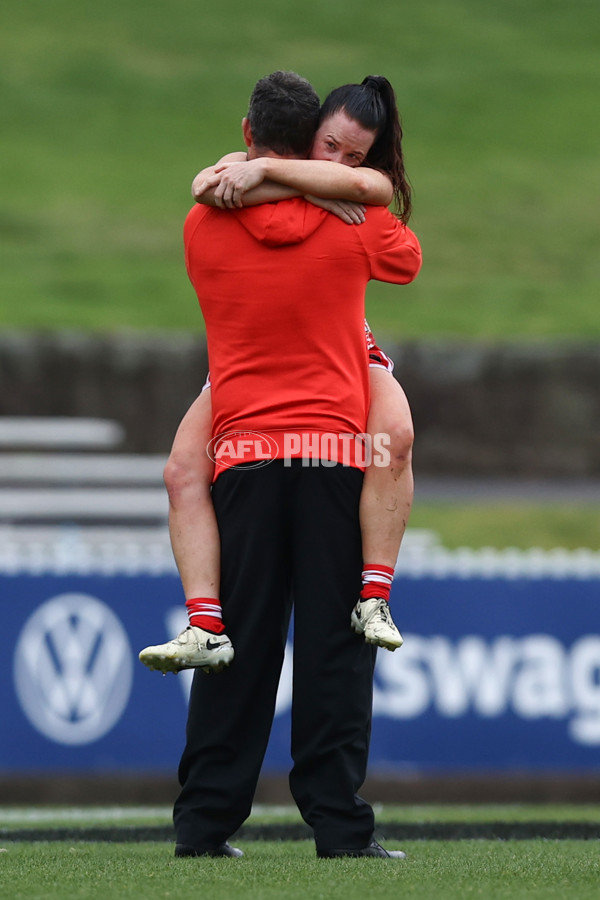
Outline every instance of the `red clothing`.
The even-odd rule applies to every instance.
[[[414,279],[422,263],[419,244],[414,234],[382,207],[369,207],[365,224],[352,226],[299,198],[239,210],[223,210],[197,205],[189,213],[184,226],[185,259],[189,277],[196,291],[205,321],[212,388],[213,436],[236,432],[263,432],[271,441],[273,458],[304,455],[305,446],[282,439],[285,432],[306,435],[325,432],[356,435],[365,431],[369,399],[368,358],[364,335],[364,295],[369,279],[406,284]],[[261,451],[246,447],[244,461],[261,458]],[[335,448],[325,454],[339,460]]]

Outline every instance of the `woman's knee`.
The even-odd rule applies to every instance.
[[[412,457],[412,451],[414,440],[414,428],[410,419],[403,419],[391,422],[387,429],[388,447],[392,464],[405,466],[410,464]]]
[[[168,459],[163,472],[163,479],[171,505],[177,505],[183,501],[189,496],[196,497],[209,492],[212,478],[212,465],[207,456],[207,465],[201,457],[201,453],[196,456],[179,453],[174,449]]]
[[[391,464],[395,467],[406,467],[411,463],[414,438],[414,429],[409,404],[402,387],[389,373],[373,368],[370,372],[371,382],[371,404],[368,422],[368,430],[373,435],[377,434],[382,436],[379,440],[385,442],[390,456]]]

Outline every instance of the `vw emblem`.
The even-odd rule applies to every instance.
[[[129,698],[133,677],[132,655],[127,635],[120,621],[107,605],[89,595],[69,593],[57,596],[41,605],[25,623],[16,646],[14,668],[15,687],[23,710],[33,726],[48,738],[65,745],[82,745],[98,740],[112,728],[121,716]]]

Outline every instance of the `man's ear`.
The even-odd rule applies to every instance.
[[[245,116],[242,121],[242,129],[244,141],[247,147],[251,147],[253,140],[252,136],[251,127],[248,119]]]

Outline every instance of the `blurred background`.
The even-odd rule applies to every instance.
[[[394,615],[408,640],[400,653],[379,655],[370,791],[426,797],[501,795],[591,797],[600,767],[600,635],[597,624],[600,577],[600,384],[599,240],[600,136],[597,8],[590,0],[456,0],[275,3],[108,0],[100,6],[87,0],[5,0],[2,11],[0,89],[2,188],[0,209],[0,601],[3,616],[0,697],[6,722],[0,746],[0,801],[27,799],[27,784],[43,798],[130,784],[130,797],[170,796],[183,735],[187,681],[141,671],[137,650],[173,634],[183,601],[168,542],[162,468],[178,422],[201,388],[207,370],[202,321],[183,263],[182,230],[195,171],[242,145],[240,124],[255,80],[277,69],[297,70],[311,81],[323,99],[334,86],[382,73],[394,84],[404,128],[406,163],[415,194],[412,226],[423,244],[423,272],[408,288],[372,284],[367,294],[367,315],[378,342],[392,355],[415,416],[416,499],[393,590]],[[289,700],[283,683],[263,794],[274,797],[286,765]],[[65,646],[88,646],[87,656],[56,657],[57,635]]]

